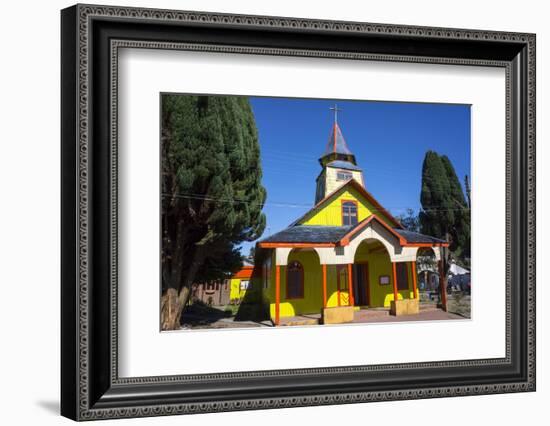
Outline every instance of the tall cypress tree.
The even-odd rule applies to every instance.
[[[468,207],[471,208],[471,191],[470,186],[469,179],[468,175],[465,175],[465,189],[468,203]]]
[[[451,189],[449,194],[450,200],[450,205],[454,212],[454,221],[451,226],[451,234],[453,242],[455,242],[455,249],[462,258],[466,257],[470,258],[470,210],[465,198],[461,185],[454,168],[448,157],[444,155],[440,158],[446,170]]]
[[[240,266],[240,257],[237,247],[242,241],[253,241],[262,234],[265,226],[265,215],[261,212],[267,195],[265,189],[261,184],[261,168],[259,142],[253,114],[248,99],[237,97],[163,95],[162,100],[162,275],[163,298],[161,308],[161,320],[163,329],[178,329],[182,311],[189,300],[191,284],[217,278],[222,278]]]
[[[462,258],[470,256],[470,212],[456,173],[448,157],[439,155],[432,151],[428,151],[425,156],[422,171],[422,179],[421,198],[422,210],[419,215],[422,232],[436,237],[450,240],[450,250],[457,252]]]

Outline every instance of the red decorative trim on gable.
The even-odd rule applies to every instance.
[[[407,243],[403,244],[403,246],[408,247],[429,247],[427,248],[434,247],[449,247],[450,243],[446,242],[438,243],[439,242],[434,242],[432,243]]]
[[[352,229],[339,241],[339,245],[344,246],[348,245],[352,237],[367,226],[370,223],[374,220],[378,222],[382,226],[398,239],[400,245],[403,246],[407,245],[405,238],[398,234],[394,229],[390,227],[376,215],[372,213],[372,215],[365,219]]]
[[[258,242],[259,247],[264,248],[304,248],[327,247],[334,247],[338,244],[332,243],[294,243],[290,242],[286,243],[282,242]]]
[[[333,153],[336,153],[336,137],[337,127],[336,123],[334,123],[333,130]]]

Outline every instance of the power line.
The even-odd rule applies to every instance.
[[[249,201],[245,199],[233,198],[211,197],[205,195],[188,193],[186,194],[176,194],[162,193],[162,197],[171,197],[183,199],[190,199],[215,202],[224,202],[229,203],[267,206],[280,207],[286,207],[311,209],[316,205],[312,204],[299,203],[277,202],[278,201],[270,202],[266,202],[262,203]],[[438,209],[440,208],[422,208],[418,210],[426,212],[429,211],[435,212],[440,211],[469,211],[471,208]],[[400,210],[405,211],[408,209],[415,210],[408,206],[390,206],[384,210]],[[331,206],[329,205],[324,208],[335,209],[340,210],[341,206],[337,205]],[[383,213],[386,211],[379,209],[368,209],[371,211],[377,213]]]

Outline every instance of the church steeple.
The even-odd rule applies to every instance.
[[[336,106],[329,108],[334,112],[334,121],[326,148],[319,161],[323,169],[317,179],[316,203],[322,199],[339,186],[351,179],[355,179],[359,183],[364,186],[363,174],[361,168],[357,166],[355,156],[349,148],[344,138],[341,130],[338,124],[338,111],[343,111]]]
[[[334,121],[329,138],[324,154],[319,160],[323,168],[328,162],[336,160],[347,161],[355,165],[356,165],[355,157],[348,147],[338,123],[338,111],[343,111],[335,104],[330,110],[334,111]]]
[[[327,162],[336,160],[347,161],[355,165],[356,165],[355,157],[348,147],[338,123],[335,121],[332,127],[331,132],[324,154],[319,160],[322,166],[325,166]]]

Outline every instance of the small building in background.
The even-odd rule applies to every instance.
[[[193,284],[192,289],[191,300],[195,302],[199,301],[209,306],[224,306],[230,303],[230,289],[229,280],[225,279],[226,280],[218,280],[207,283]]]
[[[242,268],[233,274],[230,278],[222,280],[218,280],[207,283],[199,283],[193,284],[191,300],[194,302],[198,301],[210,306],[225,306],[231,304],[237,305],[241,303],[250,292],[252,288],[252,279],[254,272],[254,263],[248,259],[244,259]]]
[[[254,272],[254,263],[247,259],[243,259],[243,267],[232,276],[230,280],[230,290],[229,303],[234,304],[240,304],[243,300],[248,291],[252,286],[252,279]]]

